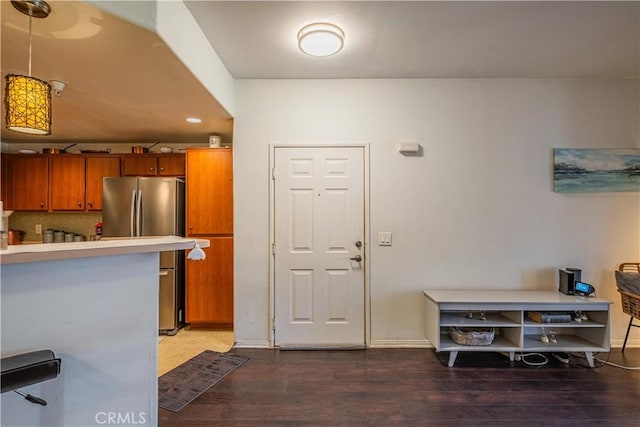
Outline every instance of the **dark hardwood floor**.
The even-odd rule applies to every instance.
[[[579,367],[580,359],[572,359],[570,365],[563,365],[552,358],[547,366],[539,368],[527,368],[496,353],[459,354],[457,367],[449,368],[438,360],[440,356],[429,349],[372,349],[357,351],[289,351],[246,349],[233,349],[251,358],[178,413],[159,409],[159,426],[389,426],[640,426],[640,371],[632,371],[606,366],[591,369]],[[627,366],[640,366],[640,349],[628,347],[623,356],[618,348],[596,357]]]

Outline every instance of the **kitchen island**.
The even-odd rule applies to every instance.
[[[190,250],[197,240],[201,247],[207,247],[208,241],[170,236],[104,240],[88,242],[11,246],[0,252],[1,304],[1,352],[3,357],[50,348],[62,361],[61,373],[57,378],[20,389],[49,402],[47,406],[34,405],[12,391],[0,395],[2,408],[0,424],[16,426],[80,426],[101,425],[109,422],[130,425],[157,425],[157,374],[159,251]]]

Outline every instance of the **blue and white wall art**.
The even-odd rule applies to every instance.
[[[563,148],[554,150],[554,191],[560,193],[609,192],[640,192],[640,149],[572,149]]]

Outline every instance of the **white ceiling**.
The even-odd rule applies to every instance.
[[[496,2],[364,1],[304,2],[184,1],[234,78],[448,78],[505,77],[528,78],[587,77],[638,77],[640,45],[640,2],[537,2]],[[346,33],[344,49],[333,57],[317,58],[302,54],[297,48],[297,31],[306,24],[318,21],[331,22],[341,27]]]
[[[184,1],[234,78],[536,78],[595,77],[638,78],[640,64],[640,1],[618,2],[482,2],[312,1],[256,2]],[[232,137],[232,118],[155,34],[119,19],[83,2],[50,0],[53,11],[48,18],[33,20],[33,75],[45,80],[56,79],[69,82],[62,96],[53,100],[54,117],[53,134],[46,137],[28,136],[1,129],[2,142],[120,142],[124,143],[161,142],[205,143],[209,134],[219,134],[229,143]],[[7,0],[1,0],[1,54],[2,76],[9,72],[26,73],[28,18],[15,10]],[[316,58],[302,54],[297,48],[296,34],[300,27],[313,21],[329,21],[341,26],[346,34],[345,47],[337,56]],[[189,125],[183,119],[188,115],[196,115],[204,119],[203,125]]]

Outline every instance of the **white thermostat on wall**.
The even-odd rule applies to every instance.
[[[418,154],[421,152],[421,148],[420,144],[416,142],[406,141],[404,142],[400,142],[398,146],[398,151],[402,154],[414,154],[412,155]]]

